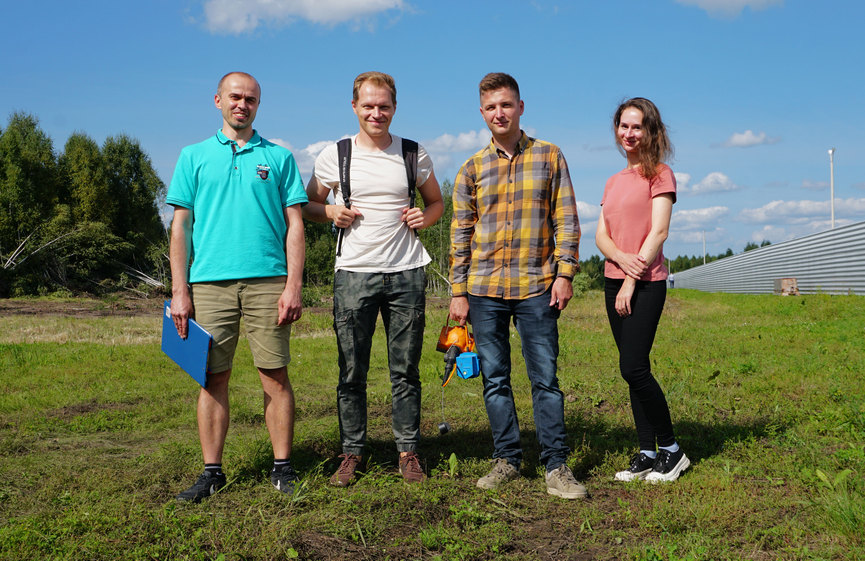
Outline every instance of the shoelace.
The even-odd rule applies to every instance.
[[[419,459],[417,455],[412,454],[405,457],[404,470],[419,473],[423,471],[420,466]]]
[[[343,474],[347,474],[351,473],[354,469],[358,462],[355,456],[347,454],[343,454],[339,456],[343,459],[338,469],[338,473]]]
[[[562,469],[560,473],[563,480],[567,482],[576,484],[578,483],[575,477],[571,471],[567,469]]]
[[[661,449],[658,453],[656,460],[653,465],[653,470],[662,472],[669,467],[668,465],[673,453],[665,449]]]

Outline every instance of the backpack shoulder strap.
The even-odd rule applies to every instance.
[[[340,190],[343,196],[344,204],[348,209],[350,206],[350,167],[352,146],[352,138],[346,138],[337,142],[339,176],[340,184]]]
[[[402,151],[404,159],[408,184],[409,206],[412,209],[415,205],[415,198],[417,178],[418,152],[418,142],[403,138],[402,141]]]
[[[340,188],[343,198],[344,206],[349,209],[351,205],[350,198],[350,168],[352,141],[351,137],[337,141],[338,165]],[[344,232],[344,228],[339,228],[338,233],[336,255],[340,257]]]

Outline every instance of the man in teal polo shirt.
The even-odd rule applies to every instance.
[[[288,377],[290,324],[301,317],[301,279],[305,254],[301,206],[308,202],[296,162],[289,151],[260,137],[252,127],[260,101],[260,86],[252,75],[233,71],[220,80],[214,100],[223,117],[222,129],[205,141],[183,148],[165,201],[174,206],[170,248],[173,299],[170,310],[179,335],[186,338],[188,319],[192,317],[214,336],[208,364],[207,384],[200,392],[196,409],[205,470],[195,483],[176,497],[180,500],[197,502],[215,493],[227,483],[222,468],[222,455],[229,422],[228,384],[242,316],[264,392],[265,419],[274,452],[274,465],[270,475],[272,485],[290,495],[298,478],[290,463],[294,421],[294,396]]]

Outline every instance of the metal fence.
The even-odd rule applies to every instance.
[[[772,293],[776,288],[776,280],[784,278],[795,278],[800,293],[854,294],[865,295],[865,221],[800,238],[767,246],[722,259],[680,272],[674,270],[675,288],[688,288],[711,292],[747,293],[753,294]]]

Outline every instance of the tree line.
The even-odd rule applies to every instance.
[[[14,113],[0,133],[0,296],[39,294],[64,289],[92,291],[115,288],[131,275],[145,279],[166,267],[161,255],[167,246],[165,231],[160,218],[157,203],[164,196],[165,186],[154,170],[149,157],[136,140],[123,134],[107,138],[101,147],[85,133],[77,132],[70,136],[60,154],[55,154],[51,139],[40,129],[36,117],[22,113]]]
[[[167,190],[153,168],[151,160],[136,139],[123,134],[108,137],[101,146],[83,132],[72,133],[59,154],[54,151],[52,140],[40,129],[37,118],[25,113],[12,113],[5,128],[0,130],[0,297],[54,293],[59,291],[101,293],[123,290],[170,293],[167,232],[158,212]],[[304,283],[311,293],[327,292],[332,283],[336,236],[332,224],[305,222],[306,256]],[[430,291],[447,294],[453,183],[447,179],[441,184],[445,210],[440,222],[418,233],[432,260],[427,268]],[[575,282],[575,291],[603,288],[603,259],[596,255],[580,262],[582,271]],[[674,273],[702,264],[703,256],[680,256],[667,262]],[[726,253],[705,257],[707,262],[734,255],[729,248]],[[759,245],[749,242],[744,251],[770,244],[766,240]]]

